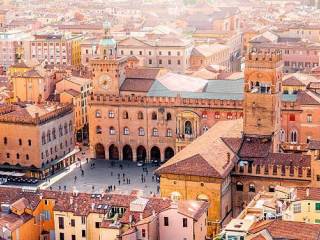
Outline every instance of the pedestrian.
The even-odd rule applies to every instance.
[[[158,184],[157,188],[157,192],[158,194],[160,190],[160,186]]]
[[[59,184],[59,190],[61,190],[61,186]]]
[[[86,160],[87,164],[89,161],[87,157]]]
[[[52,190],[52,186],[50,186],[50,190]]]
[[[123,179],[125,177],[125,173],[123,173]]]
[[[131,184],[131,180],[129,178],[129,184]]]
[[[125,178],[123,178],[123,183],[125,183]]]
[[[116,186],[114,184],[113,188],[114,192],[116,190]]]
[[[92,186],[92,191],[93,191],[95,187],[94,186],[93,184]]]
[[[74,177],[74,182],[76,182],[77,178],[77,176]]]
[[[152,176],[152,182],[154,182],[154,176]]]
[[[66,191],[66,185],[64,185],[64,191]]]
[[[121,181],[119,179],[118,182],[120,186]]]
[[[111,170],[111,176],[113,176],[113,172]]]
[[[118,173],[118,179],[120,179],[120,173]]]

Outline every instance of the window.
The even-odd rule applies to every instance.
[[[75,219],[71,219],[71,221],[70,225],[73,227],[75,227]]]
[[[64,233],[60,233],[59,235],[59,239],[62,240],[66,239],[64,237]]]
[[[142,229],[142,237],[145,238],[146,237],[146,233],[145,229]]]
[[[108,115],[110,119],[111,118],[114,118],[115,116],[114,112],[113,111],[109,111]]]
[[[169,58],[168,63],[170,66],[171,64],[171,60]]]
[[[144,128],[140,127],[138,130],[139,134],[139,136],[144,136],[145,135]]]
[[[172,137],[172,129],[167,129],[167,133],[166,136],[168,137]]]
[[[86,223],[86,219],[85,216],[81,216],[81,223],[84,224]]]
[[[255,186],[252,182],[250,185],[249,183],[249,192],[255,192]]]
[[[312,123],[312,116],[313,115],[309,114],[307,116],[307,123]]]
[[[72,235],[71,238],[71,240],[76,240],[76,236],[74,235]]]
[[[241,191],[242,193],[243,189],[243,184],[241,182],[237,182],[236,185],[236,189],[237,191]]]
[[[159,136],[158,129],[157,128],[153,128],[152,132],[152,136]]]
[[[128,127],[124,127],[123,134],[125,135],[129,135],[129,128]]]
[[[42,145],[46,144],[46,140],[45,133],[43,133],[42,136]]]
[[[6,146],[7,142],[8,144],[7,137],[4,137],[4,143]]]
[[[56,138],[56,131],[54,127],[52,130],[52,137],[54,141]],[[30,142],[29,146],[31,146],[31,140],[29,140]]]
[[[154,112],[152,114],[152,120],[157,120],[157,114],[158,113]]]
[[[29,156],[30,155],[26,154],[26,160],[29,160]]]
[[[162,60],[160,58],[159,60],[159,64],[161,65],[162,64]]]
[[[99,222],[95,222],[95,226],[96,228],[100,228],[100,224],[102,223]]]
[[[181,61],[179,60],[177,60],[177,64],[180,65],[181,63]]]
[[[138,119],[141,120],[143,119],[143,114],[140,110],[140,112],[138,112]]]
[[[219,112],[215,112],[215,119],[220,119],[220,113]]]
[[[82,230],[82,237],[86,237],[86,231],[84,230]]]
[[[171,56],[171,51],[168,51],[168,55]]]
[[[169,226],[169,218],[168,217],[164,217],[164,226]]]
[[[100,126],[96,126],[96,134],[102,134],[102,128]]]
[[[21,158],[20,157],[19,153],[17,153],[16,156],[17,159]]]
[[[109,130],[109,134],[111,135],[115,135],[116,133],[116,132],[114,127],[110,127]]]
[[[123,119],[128,119],[129,117],[128,118],[128,113],[129,112],[125,111],[123,113]]]
[[[167,121],[173,120],[172,119],[171,113],[167,113]]]
[[[297,143],[297,131],[296,130],[292,130],[290,135],[290,139],[291,143]]]
[[[58,220],[59,225],[59,229],[64,229],[64,218],[63,217],[59,217]]]
[[[289,121],[295,121],[295,115],[294,114],[290,114],[289,119]]]
[[[152,59],[148,59],[150,60],[148,61],[151,66],[152,63]]]
[[[270,185],[269,188],[269,192],[275,192],[275,187],[272,185]]]
[[[300,203],[296,203],[294,204],[293,205],[293,212],[296,213],[301,213],[301,204]]]
[[[101,111],[100,110],[96,110],[96,113],[95,114],[96,118],[101,118],[102,114],[101,116]]]
[[[320,203],[315,203],[315,209],[316,211],[320,211]]]
[[[22,145],[22,139],[19,139],[19,145]]]
[[[6,154],[7,158],[10,158],[10,153],[8,153]]]
[[[187,218],[183,218],[183,227],[187,227]]]

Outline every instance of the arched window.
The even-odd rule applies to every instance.
[[[21,158],[20,157],[19,153],[17,153],[16,156],[17,159]]]
[[[128,119],[129,117],[128,113],[129,112],[125,111],[123,113],[123,119]]]
[[[167,131],[166,137],[167,136],[168,137],[172,137],[172,129],[168,128]]]
[[[152,132],[152,136],[159,136],[158,129],[157,128],[153,128]]]
[[[73,129],[72,121],[70,119],[69,124],[69,132],[72,133]]]
[[[26,160],[29,160],[29,156],[30,155],[26,154]]]
[[[157,120],[157,113],[156,112],[152,112],[152,120]]]
[[[227,115],[227,119],[229,120],[233,119],[233,116],[231,112],[228,112]]]
[[[170,114],[168,111],[167,115],[167,119],[166,117],[167,121],[173,120],[172,119],[171,112]]]
[[[59,137],[63,136],[63,128],[61,124],[59,126]]]
[[[241,182],[237,182],[236,185],[236,191],[241,191],[242,193],[243,189],[243,184]]]
[[[3,137],[5,138],[2,140],[4,140],[4,144],[7,144],[8,142],[7,137]]]
[[[128,127],[124,127],[123,132],[124,135],[129,135],[129,128]]]
[[[172,192],[171,194],[171,198],[173,201],[177,201],[181,199],[181,194],[178,192]]]
[[[22,139],[19,139],[19,145],[22,145]]]
[[[215,119],[220,119],[220,112],[215,112]]]
[[[32,142],[30,138],[28,141],[28,145],[31,146],[32,144]]]
[[[50,142],[51,140],[51,132],[49,129],[47,132],[47,142]]]
[[[44,131],[42,134],[42,145],[46,144],[46,137]]]
[[[252,183],[250,183],[249,186],[249,192],[255,192],[255,185]]]
[[[145,134],[144,128],[140,127],[138,130],[139,137],[140,136],[144,136]]]
[[[282,128],[280,131],[280,140],[281,142],[285,142],[286,140],[285,132]]]
[[[138,113],[138,119],[141,120],[143,119],[143,114],[140,110]]]
[[[297,143],[297,131],[296,130],[292,130],[290,136],[290,142],[294,144]]]
[[[185,132],[184,130],[185,134],[190,135],[192,134],[192,125],[190,121],[186,121],[185,124]]]
[[[101,126],[96,126],[96,134],[102,134],[102,130]]]
[[[111,135],[115,135],[116,133],[115,128],[111,126],[109,129],[109,134]]]
[[[64,125],[64,133],[67,134],[68,134],[68,126],[66,122]]]
[[[102,116],[101,111],[100,110],[96,110],[95,114],[96,118],[101,118]]]
[[[54,127],[52,130],[52,137],[54,141],[56,138],[56,129]]]

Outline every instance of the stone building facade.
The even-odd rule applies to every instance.
[[[75,145],[73,125],[73,105],[61,105],[53,103],[35,105],[30,104],[8,105],[2,105],[0,113],[0,137],[1,141],[0,148],[0,169],[6,171],[15,171],[23,173],[29,177],[34,177],[42,179],[69,165],[75,161]]]

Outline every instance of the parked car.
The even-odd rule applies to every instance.
[[[142,161],[138,161],[137,164],[138,167],[142,167],[144,164],[144,162]]]

